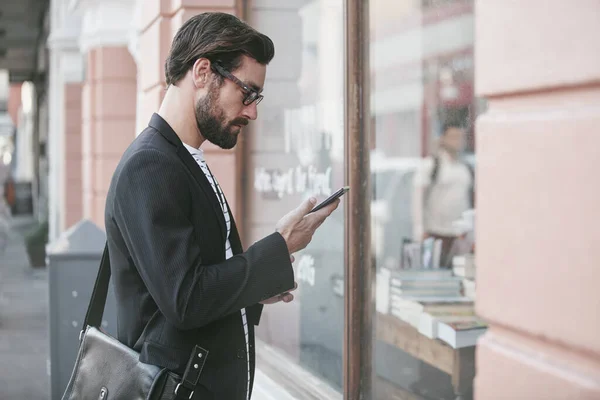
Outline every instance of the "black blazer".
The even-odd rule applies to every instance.
[[[162,366],[182,375],[195,344],[209,351],[195,399],[245,399],[248,376],[245,337],[240,310],[247,307],[250,347],[251,383],[254,376],[254,325],[258,324],[262,309],[261,301],[291,289],[295,283],[287,245],[279,233],[274,233],[251,246],[244,253],[233,217],[229,237],[234,256],[225,261],[226,225],[218,199],[206,177],[174,131],[160,115],[154,114],[148,126],[134,141],[125,152],[117,167],[111,182],[106,201],[105,220],[112,275],[118,310],[118,340],[141,353],[140,361]]]

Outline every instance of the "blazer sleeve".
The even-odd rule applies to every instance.
[[[192,206],[197,206],[197,202],[192,201],[187,172],[178,159],[156,149],[146,149],[133,154],[124,165],[117,179],[113,215],[134,263],[147,288],[160,310],[171,324],[182,330],[198,328],[227,315],[291,289],[294,285],[293,271],[286,243],[280,233],[274,233],[255,243],[244,252],[217,264],[206,264],[202,259],[194,231],[203,227],[193,226],[189,218]],[[261,312],[252,320],[257,323]]]

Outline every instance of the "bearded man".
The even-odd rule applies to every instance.
[[[264,304],[293,301],[291,292],[295,287],[292,254],[306,247],[316,229],[338,205],[339,201],[314,213],[309,213],[315,203],[314,197],[304,202],[281,219],[273,232],[244,251],[230,208],[218,182],[207,164],[200,146],[207,141],[225,149],[233,148],[244,127],[257,117],[257,107],[261,100],[267,65],[274,56],[274,42],[234,16],[223,13],[205,13],[190,18],[177,32],[165,65],[167,90],[160,109],[151,118],[149,124],[124,153],[112,179],[106,202],[105,219],[109,257],[117,304],[118,322],[117,339],[140,353],[140,362],[166,367],[178,381],[175,391],[178,399],[210,399],[249,400],[252,390],[254,371],[254,326],[258,324]]]

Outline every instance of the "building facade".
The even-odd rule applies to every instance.
[[[258,381],[277,383],[291,398],[456,399],[589,399],[600,398],[600,322],[597,317],[599,271],[592,253],[600,233],[593,222],[600,196],[595,173],[600,150],[600,136],[595,132],[600,106],[600,52],[594,50],[600,33],[600,6],[596,0],[582,0],[575,5],[560,1],[382,0],[53,0],[50,5],[49,68],[49,217],[51,239],[83,217],[103,227],[105,194],[120,155],[158,108],[164,94],[164,64],[174,32],[192,15],[211,10],[235,14],[274,39],[277,55],[270,65],[260,115],[233,151],[226,151],[207,144],[204,152],[229,201],[246,245],[273,231],[276,221],[308,196],[325,197],[347,183],[352,187],[344,202],[316,234],[311,245],[296,256],[295,271],[299,289],[294,303],[269,306],[259,326]],[[420,274],[438,274],[437,285],[415,289],[409,266]],[[440,303],[456,306],[442,314],[433,306]],[[436,297],[436,302],[423,303],[423,296]]]

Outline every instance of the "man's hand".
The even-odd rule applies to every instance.
[[[295,281],[294,286],[294,288],[287,292],[278,295],[260,302],[260,304],[266,305],[278,303],[278,302],[282,301],[286,303],[290,303],[294,299],[294,295],[289,292],[291,292],[297,289],[297,284]]]
[[[308,214],[316,204],[316,198],[311,198],[305,201],[298,207],[280,219],[276,226],[276,231],[280,233],[286,242],[290,255],[305,248],[310,242],[315,231],[334,210],[338,207],[340,200],[336,199],[333,203],[313,213]]]

